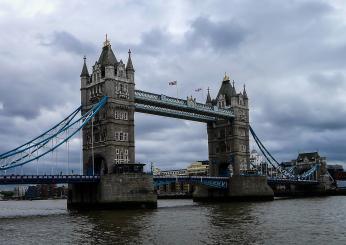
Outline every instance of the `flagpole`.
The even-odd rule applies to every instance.
[[[177,95],[177,101],[179,97],[178,96],[178,83],[176,81],[176,85]]]

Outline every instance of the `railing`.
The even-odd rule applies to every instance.
[[[96,175],[0,175],[0,185],[15,184],[47,184],[80,183],[86,183],[99,182],[100,180],[100,176]]]
[[[219,177],[199,176],[155,176],[153,177],[156,188],[157,186],[173,183],[181,183],[198,184],[207,186],[213,188],[223,189],[227,189],[228,185],[229,177]]]

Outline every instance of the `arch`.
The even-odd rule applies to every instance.
[[[108,170],[107,163],[104,157],[100,154],[96,154],[94,157],[94,172],[93,171],[92,169],[93,165],[93,160],[91,155],[89,158],[87,171],[87,175],[91,175],[94,173],[94,175],[103,175],[108,174]]]

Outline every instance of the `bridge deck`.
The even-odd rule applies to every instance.
[[[100,180],[100,176],[74,175],[9,175],[5,176],[5,175],[0,176],[0,185],[27,184],[57,184],[80,183],[92,183],[99,182]]]
[[[80,183],[96,183],[100,181],[100,176],[96,175],[95,176],[83,175],[0,175],[0,185],[19,184],[57,184]],[[229,179],[229,177],[220,177],[198,176],[154,176],[153,178],[156,186],[167,184],[175,182],[183,183],[200,184],[208,186],[214,188],[227,188]],[[290,179],[276,178],[268,178],[268,185],[279,184],[285,184],[308,185],[317,185],[319,181],[311,180]]]
[[[214,121],[219,118],[228,119],[234,119],[234,114],[231,108],[225,109],[196,102],[196,101],[192,99],[182,100],[184,99],[175,98],[164,95],[156,94],[144,91],[139,90],[135,90],[135,95],[136,111],[140,112],[177,118],[203,122]]]

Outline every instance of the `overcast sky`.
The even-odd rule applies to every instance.
[[[280,162],[296,158],[298,152],[317,150],[328,159],[328,163],[346,163],[346,72],[346,5],[344,1],[302,0],[292,0],[174,1],[107,1],[33,0],[29,1],[1,0],[0,5],[0,153],[10,149],[30,139],[60,120],[80,104],[80,74],[85,54],[89,68],[98,58],[107,32],[117,59],[126,62],[128,49],[132,49],[132,58],[136,72],[135,79],[137,89],[175,96],[176,89],[168,86],[168,81],[178,80],[179,95],[184,98],[189,95],[205,100],[207,86],[211,89],[212,98],[216,96],[225,71],[236,81],[237,93],[245,83],[250,101],[250,120],[252,126],[267,147]],[[154,162],[159,168],[168,169],[186,167],[191,161],[208,159],[206,124],[136,113],[136,160],[143,162]],[[79,143],[76,139],[71,146],[71,158],[75,169],[79,166]],[[198,88],[204,88],[204,93],[193,92]]]

